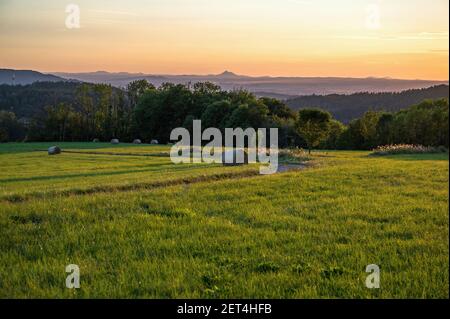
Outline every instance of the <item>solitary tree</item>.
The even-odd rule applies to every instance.
[[[296,127],[298,132],[303,138],[307,144],[309,152],[310,154],[312,148],[318,146],[321,142],[327,138],[330,128],[332,118],[330,113],[321,110],[315,109],[304,109],[299,111],[298,118],[296,123]]]

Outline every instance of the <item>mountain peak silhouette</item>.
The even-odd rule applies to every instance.
[[[224,72],[216,76],[223,77],[238,77],[238,75],[232,72],[225,70]]]

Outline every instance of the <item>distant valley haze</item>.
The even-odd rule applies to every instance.
[[[265,96],[283,99],[301,95],[309,95],[316,94],[320,95],[333,94],[350,94],[360,92],[398,92],[410,89],[420,89],[442,84],[448,84],[448,81],[412,80],[370,77],[366,78],[336,77],[289,77],[261,76],[257,77],[237,74],[231,71],[225,71],[219,74],[197,75],[193,74],[189,75],[152,74],[121,72],[109,72],[103,71],[76,73],[60,72],[45,73],[27,70],[0,69],[0,84],[26,84],[30,84],[37,81],[79,81],[91,83],[104,83],[119,87],[126,87],[131,81],[145,79],[157,87],[166,82],[178,84],[183,84],[209,81],[218,85],[227,90],[244,88],[260,96]]]

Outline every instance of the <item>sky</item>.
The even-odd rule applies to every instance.
[[[152,74],[216,74],[227,70],[244,75],[299,76],[384,77],[412,79],[449,80],[449,0],[443,0],[120,0],[38,0],[0,0],[0,68],[31,69],[46,72],[86,72],[102,70],[113,72],[140,72]]]

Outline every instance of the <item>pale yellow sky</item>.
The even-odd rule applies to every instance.
[[[414,78],[448,80],[449,56],[449,0],[211,0],[96,0],[64,0],[0,0],[0,68],[32,69],[46,72],[59,71],[75,72],[103,70],[114,72],[121,71],[160,74],[200,74],[219,73],[226,69],[239,74],[285,76],[333,76]],[[69,2],[78,5],[80,12],[80,28],[66,28],[66,6]]]

